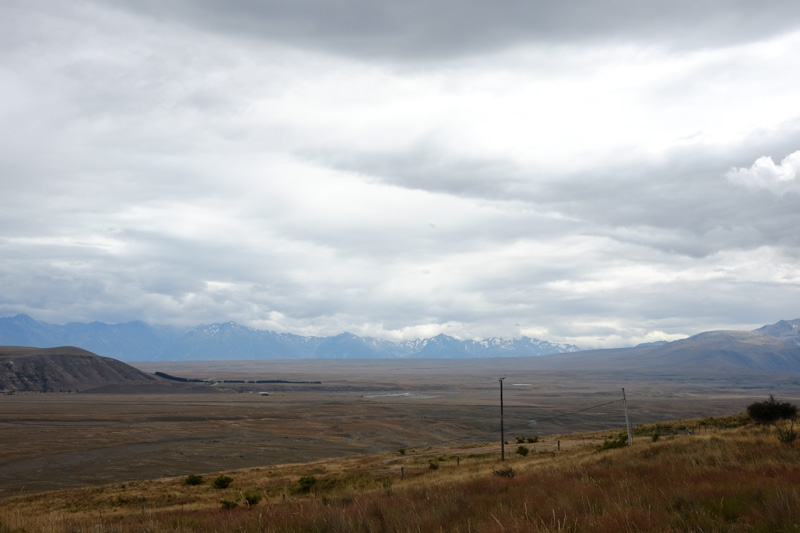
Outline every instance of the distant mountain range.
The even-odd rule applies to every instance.
[[[465,342],[442,335],[433,338],[405,343],[394,343],[344,334],[333,337],[305,337],[255,330],[231,323],[203,326],[186,332],[136,323],[110,325],[101,323],[54,325],[36,321],[25,315],[0,319],[0,393],[61,391],[162,393],[215,392],[208,384],[182,383],[143,373],[113,358],[103,357],[73,346],[44,348],[22,347],[18,345],[78,344],[92,345],[129,354],[131,360],[144,360],[143,354],[151,354],[150,360],[179,360],[174,354],[180,354],[184,360],[266,358],[272,353],[279,353],[281,357],[339,357],[362,358],[389,357],[466,358],[543,354],[539,357],[491,362],[497,366],[568,372],[573,375],[647,376],[665,380],[684,379],[694,382],[734,378],[749,384],[759,376],[771,380],[800,373],[800,319],[780,322],[751,331],[711,331],[673,342],[644,344],[631,348],[580,351],[570,346],[570,353],[553,351],[564,347],[532,339]],[[464,361],[447,364],[469,365]]]
[[[231,322],[199,326],[188,330],[170,326],[152,325],[137,321],[118,324],[109,324],[98,322],[59,325],[38,321],[24,314],[0,319],[0,345],[48,347],[63,346],[75,346],[106,357],[111,357],[124,361],[165,361],[306,358],[476,358],[533,356],[580,351],[579,347],[568,344],[558,344],[526,337],[519,339],[492,338],[479,341],[464,341],[442,334],[432,338],[409,341],[395,342],[343,333],[332,337],[310,337],[250,328]]]

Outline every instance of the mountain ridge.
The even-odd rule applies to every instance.
[[[461,358],[533,356],[580,351],[579,347],[568,344],[559,344],[533,338],[507,339],[461,340],[442,334],[432,338],[398,342],[359,336],[347,332],[331,337],[304,336],[251,328],[232,322],[199,325],[190,329],[161,325],[151,325],[138,321],[117,324],[72,322],[62,325],[51,324],[36,320],[24,313],[11,317],[0,318],[0,345],[39,346],[77,346],[106,357],[111,357],[124,361],[166,361],[199,360],[336,358]]]
[[[723,330],[707,331],[682,339],[662,344],[652,343],[626,348],[590,350],[556,356],[544,356],[540,358],[542,368],[555,369],[578,369],[582,371],[616,373],[659,375],[667,376],[680,374],[695,379],[724,374],[737,374],[745,378],[757,372],[800,374],[800,344],[790,339],[771,336],[761,332],[760,328],[753,331]]]

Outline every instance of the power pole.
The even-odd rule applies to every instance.
[[[506,378],[505,377],[499,378],[500,388],[500,412],[501,418],[500,422],[501,430],[501,460],[504,461],[505,459],[505,452],[504,445],[505,447],[504,432],[503,405],[503,380]]]
[[[623,402],[624,410],[626,421],[627,430],[628,438],[628,445],[632,447],[632,437],[631,426],[628,415],[626,397],[624,388],[622,388]]]

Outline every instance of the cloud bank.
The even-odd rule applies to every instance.
[[[750,328],[797,316],[800,287],[797,193],[800,138],[798,3],[682,2],[645,6],[639,2],[563,2],[556,5],[510,1],[494,7],[478,2],[406,2],[384,5],[362,2],[136,2],[87,0],[65,4],[8,1],[0,27],[0,114],[4,128],[0,163],[0,315],[24,312],[48,322],[141,320],[186,325],[233,320],[249,326],[303,334],[353,333],[392,339],[426,337],[442,332],[462,338],[525,335],[589,347],[620,346],[722,328]]]

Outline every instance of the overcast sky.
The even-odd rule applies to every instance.
[[[0,317],[26,313],[45,322],[141,320],[186,326],[231,320],[251,327],[311,335],[355,334],[398,340],[447,334],[464,339],[528,336],[587,347],[613,347],[684,336],[712,329],[750,329],[800,314],[800,1],[564,1],[402,0],[69,1],[2,0],[0,26]]]

